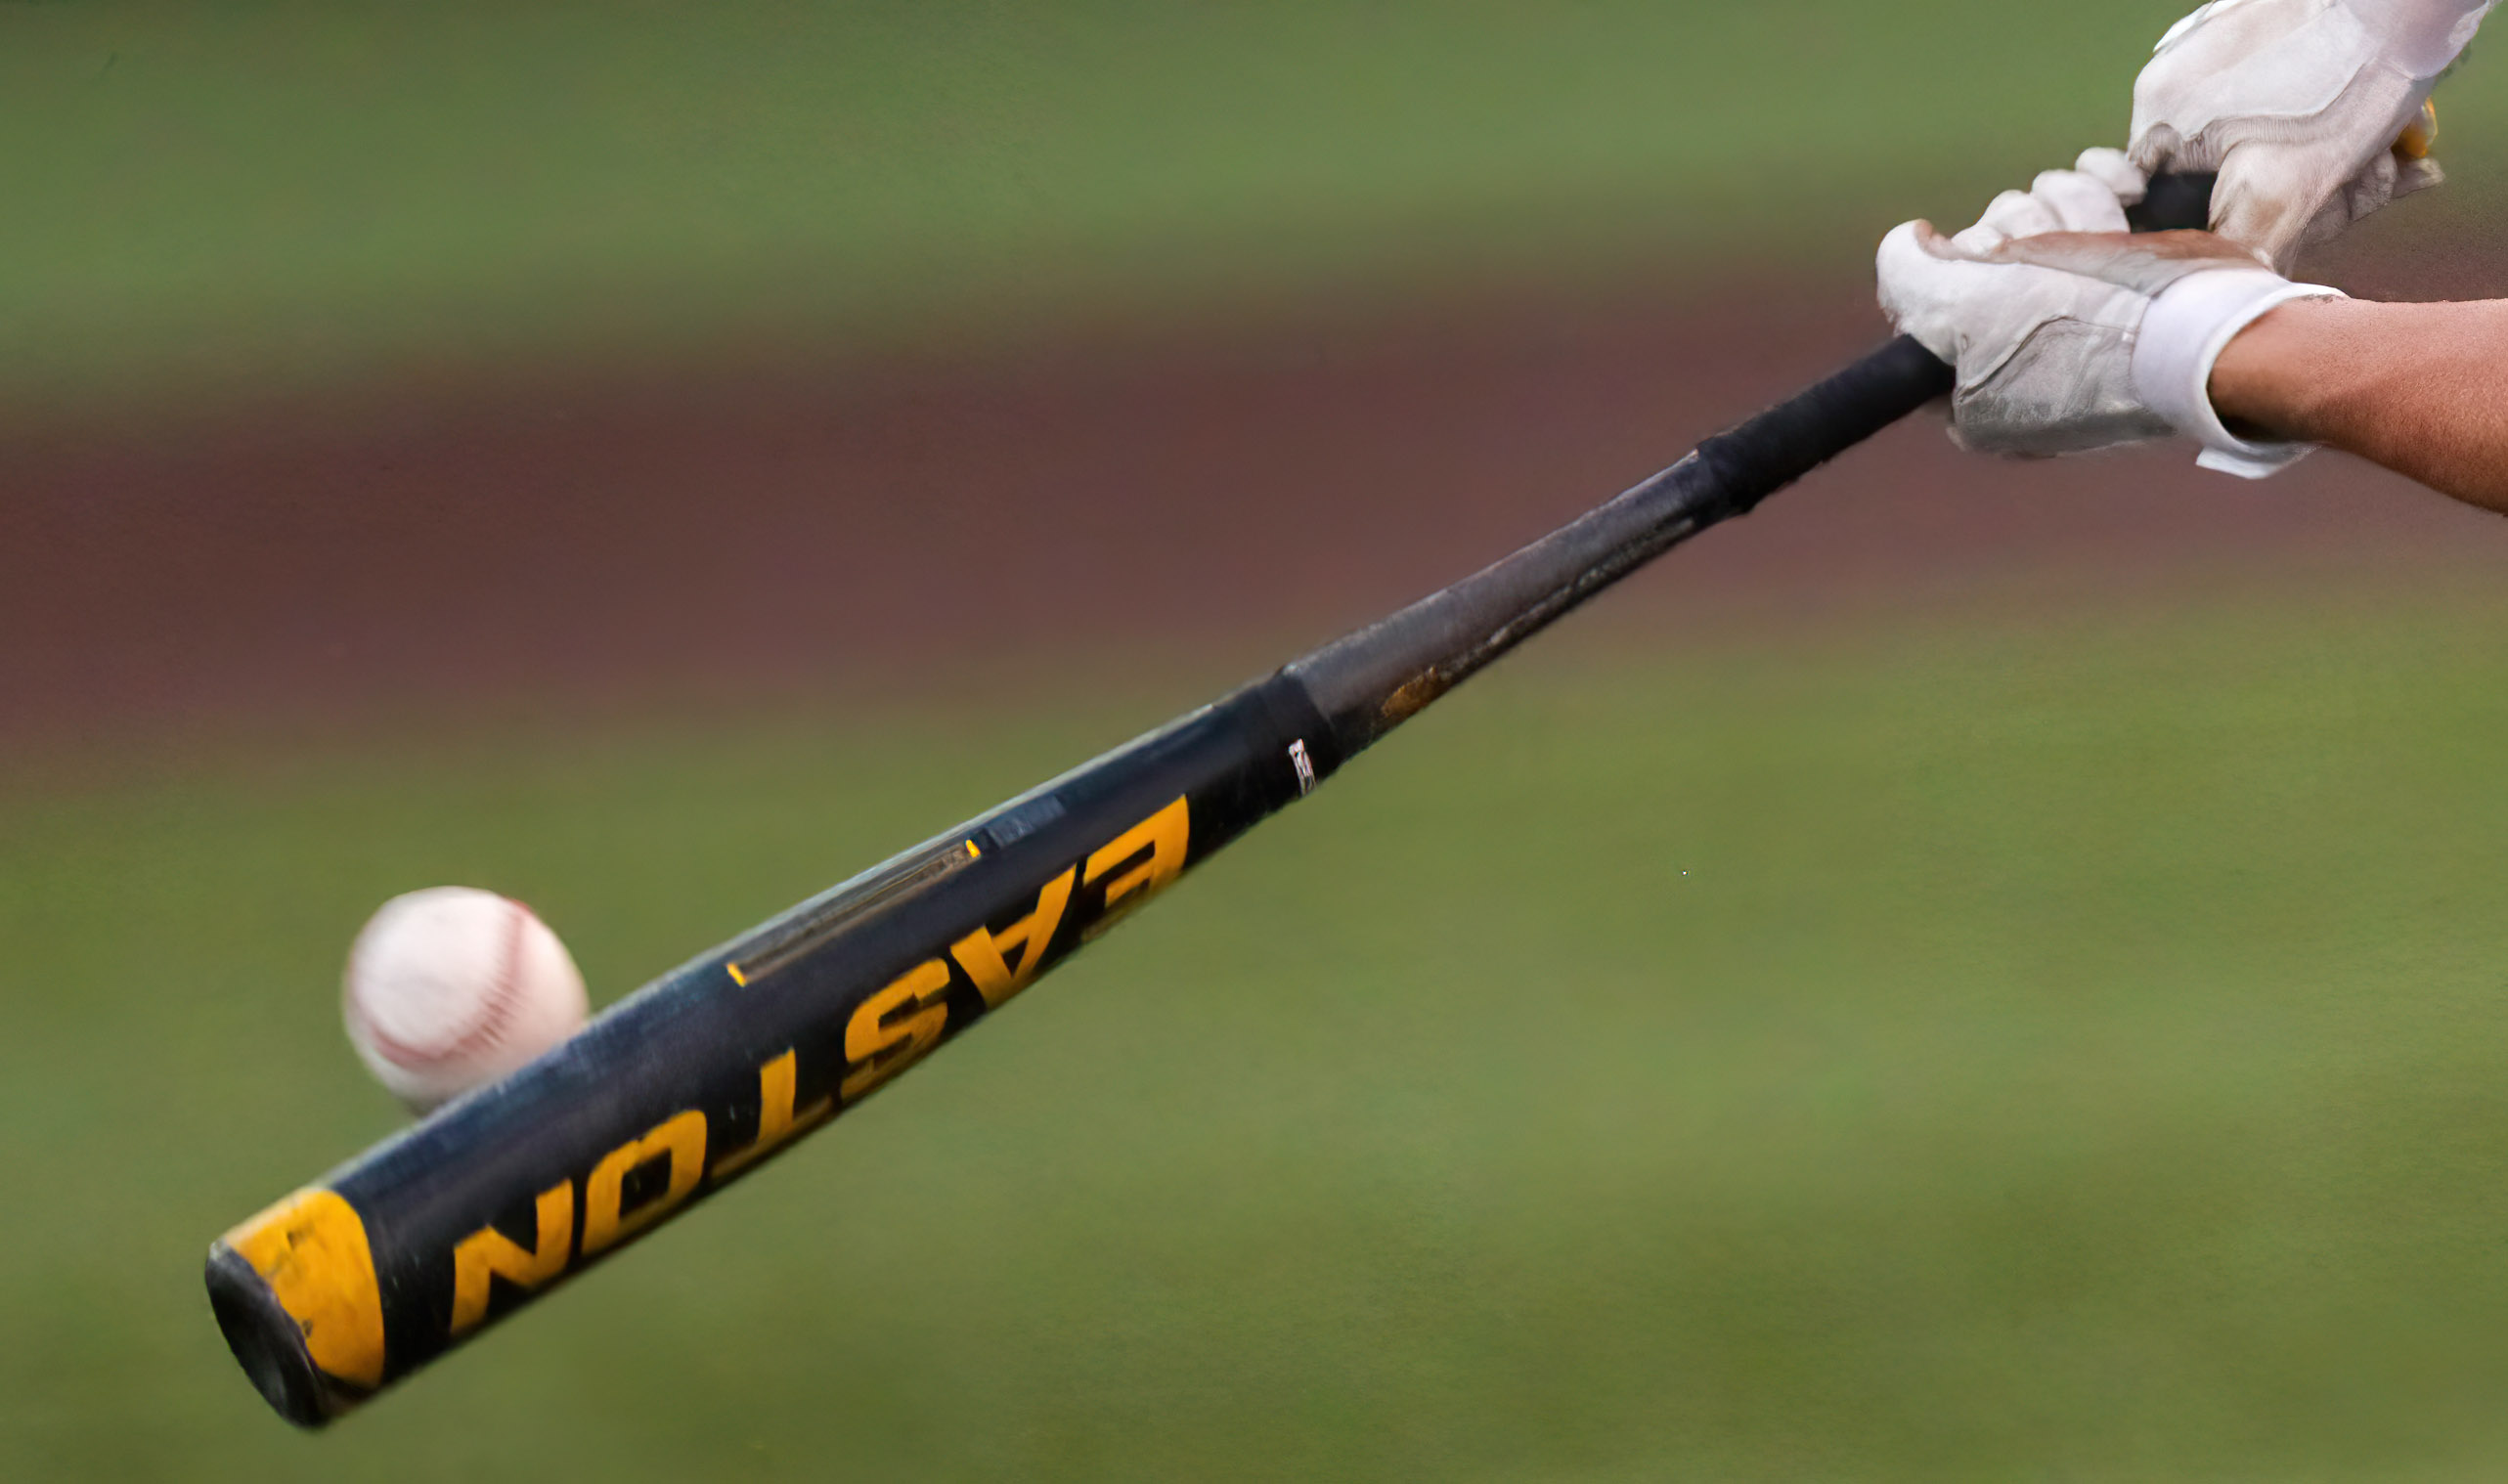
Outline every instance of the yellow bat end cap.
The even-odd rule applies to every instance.
[[[298,1192],[227,1234],[211,1249],[206,1273],[213,1310],[241,1363],[267,1399],[291,1420],[312,1427],[380,1384],[385,1367],[384,1330],[379,1293],[363,1222],[345,1200],[330,1190],[317,1188]]]

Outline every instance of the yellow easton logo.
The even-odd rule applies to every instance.
[[[946,961],[934,958],[916,966],[864,1000],[852,1016],[845,1030],[844,1053],[849,1068],[839,1088],[848,1104],[863,1097],[938,1044],[946,1028],[947,1013],[945,998],[951,979]]]
[[[524,1248],[491,1225],[457,1244],[454,1254],[455,1278],[450,1332],[459,1337],[486,1318],[492,1279],[501,1278],[523,1288],[535,1290],[562,1273],[569,1259],[573,1235],[574,1184],[569,1179],[540,1194],[536,1203],[536,1234],[533,1247]]]
[[[1174,881],[1183,871],[1189,836],[1189,816],[1186,799],[1180,797],[1088,856],[1082,875],[1083,885],[1105,881],[1100,914],[1082,933],[1083,940],[1095,938]]]
[[[1078,916],[1084,941],[1145,902],[1182,874],[1190,834],[1188,800],[1179,797],[1043,884],[1031,910],[1003,928],[978,927],[864,998],[846,1020],[836,1090],[798,1107],[802,1049],[790,1047],[758,1067],[758,1130],[745,1146],[716,1154],[709,1167],[709,1118],[700,1109],[682,1112],[603,1155],[579,1182],[565,1179],[537,1195],[528,1244],[491,1224],[455,1244],[449,1333],[458,1338],[485,1322],[499,1282],[529,1293],[562,1276],[574,1258],[594,1256],[655,1224],[693,1196],[701,1183],[730,1178],[904,1070],[941,1042],[949,1027],[949,992],[961,974],[990,1009],[1009,1001],[1039,975],[1064,921]],[[329,1288],[302,1288],[340,1338],[341,1364],[371,1364],[366,1372],[342,1371],[316,1355],[327,1371],[372,1386],[382,1367],[381,1318],[362,1225],[340,1198],[318,1190],[306,1197],[327,1197],[348,1223],[372,1327],[371,1351],[349,1354],[349,1303]],[[346,1236],[327,1226],[325,1241],[345,1249]],[[229,1239],[267,1276],[271,1270],[237,1240]],[[288,1209],[286,1202],[255,1221],[268,1221]],[[727,966],[735,982],[746,982],[738,966]],[[302,1323],[308,1316],[282,1292]]]
[[[640,1137],[612,1151],[597,1163],[586,1183],[581,1251],[593,1255],[650,1226],[687,1199],[702,1177],[707,1137],[707,1120],[702,1111],[688,1110],[673,1116]],[[622,1207],[627,1177],[647,1165],[668,1160],[667,1189],[631,1207]]]
[[[954,943],[949,953],[991,1009],[997,1007],[1026,987],[1041,971],[1046,948],[1066,912],[1078,870],[1074,866],[1048,881],[1041,890],[1034,910],[998,934],[981,926]]]
[[[758,1134],[748,1147],[723,1155],[714,1163],[710,1175],[716,1180],[726,1179],[835,1113],[835,1099],[823,1096],[796,1112],[798,1053],[788,1050],[760,1067],[761,1114]]]

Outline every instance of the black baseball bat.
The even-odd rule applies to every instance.
[[[1265,816],[1296,799],[1456,684],[1633,570],[1951,390],[1951,369],[1904,336],[1807,390],[1706,441],[1683,460],[1493,565],[825,893],[648,984],[521,1071],[450,1105],[231,1230],[211,1246],[205,1273],[212,1308],[234,1353],[264,1398],[293,1423],[318,1427],[777,1153],[985,1016]],[[2204,224],[2208,178],[2156,182],[2136,227]]]

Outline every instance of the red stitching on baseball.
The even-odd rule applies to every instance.
[[[385,1061],[409,1070],[421,1070],[494,1045],[501,1037],[519,998],[520,959],[527,924],[533,916],[523,904],[502,897],[508,909],[508,934],[499,970],[490,982],[489,991],[471,1020],[448,1045],[421,1048],[397,1040],[377,1027],[366,1011],[361,991],[348,995],[348,1010],[367,1040]],[[356,977],[362,991],[363,976]]]

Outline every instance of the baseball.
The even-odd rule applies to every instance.
[[[437,887],[400,895],[384,903],[356,938],[343,976],[343,1015],[350,1041],[374,1077],[419,1114],[519,1069],[572,1034],[588,1017],[588,999],[581,975],[560,939],[524,905],[493,893],[464,887]]]

